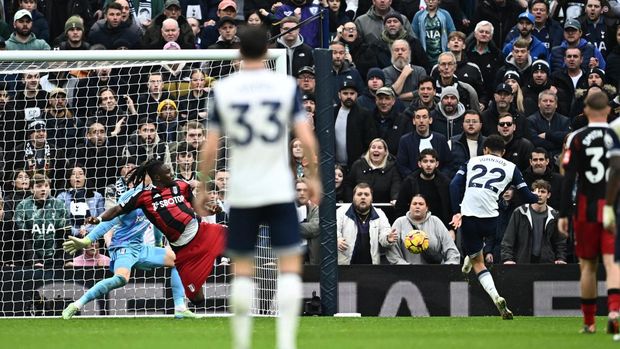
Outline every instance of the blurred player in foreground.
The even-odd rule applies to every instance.
[[[508,309],[506,300],[498,294],[492,276],[485,266],[485,260],[483,254],[483,248],[485,240],[495,235],[497,230],[498,204],[499,197],[511,183],[520,192],[526,203],[538,203],[538,196],[532,193],[524,181],[521,173],[515,164],[502,158],[505,150],[505,143],[499,135],[491,135],[483,143],[484,155],[472,158],[468,163],[457,172],[450,185],[451,202],[454,215],[450,224],[456,229],[461,227],[464,252],[466,256],[462,270],[467,275],[473,268],[482,286],[494,302],[504,320],[509,320],[513,318],[512,312]]]
[[[213,170],[216,160],[217,146],[220,135],[228,135],[231,141],[230,177],[226,201],[230,204],[229,221],[230,237],[228,247],[229,254],[235,263],[235,276],[231,288],[230,303],[234,312],[231,323],[234,349],[250,349],[252,324],[250,313],[253,296],[253,256],[260,224],[269,224],[272,246],[279,259],[280,274],[278,278],[277,297],[280,314],[276,325],[277,349],[295,348],[302,293],[302,252],[300,246],[300,235],[296,210],[294,181],[289,167],[287,150],[289,125],[293,125],[296,137],[300,139],[309,158],[315,158],[317,145],[311,126],[307,121],[295,80],[290,77],[267,70],[264,61],[267,51],[266,34],[263,28],[242,28],[238,34],[241,41],[241,71],[220,81],[214,91],[214,106],[210,120],[211,127],[202,150],[200,168],[203,178]],[[311,162],[307,169],[306,177],[312,202],[319,205],[321,190],[315,162]],[[199,193],[195,208],[200,211],[205,205],[206,195]]]

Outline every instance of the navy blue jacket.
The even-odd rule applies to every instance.
[[[402,178],[405,178],[418,168],[419,147],[422,137],[414,131],[401,136],[398,148],[397,161],[397,166]],[[429,137],[433,136],[430,142],[434,150],[438,152],[439,166],[439,170],[448,175],[452,169],[452,158],[446,137],[439,133],[435,132],[431,132]]]

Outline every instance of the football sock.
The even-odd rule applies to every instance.
[[[584,324],[590,326],[588,325],[593,325],[595,322],[595,316],[597,308],[597,303],[596,305],[597,300],[596,298],[592,299],[587,299],[581,298],[581,309],[583,314]]]
[[[495,286],[494,281],[490,272],[486,269],[482,271],[477,274],[480,283],[484,289],[488,294],[494,302],[496,301],[499,296]]]
[[[301,309],[302,287],[302,281],[300,275],[293,273],[280,274],[278,281],[277,291],[278,307],[280,314],[276,320],[277,326],[276,325],[277,349],[292,349],[296,348],[296,341],[299,316]]]
[[[171,271],[171,285],[175,311],[183,311],[188,310],[185,303],[185,299],[184,288],[182,282],[176,267],[173,267]]]
[[[91,288],[79,299],[75,303],[78,308],[80,308],[84,305],[93,300],[101,297],[109,292],[114,289],[119,288],[123,286],[127,283],[123,277],[119,275],[114,275],[113,277],[102,280],[98,282]]]
[[[607,292],[608,296],[607,300],[608,306],[608,311],[611,312],[618,312],[620,309],[620,289],[616,288],[609,288]]]
[[[254,287],[252,278],[239,276],[234,278],[231,285],[230,304],[233,311],[233,315],[231,319],[231,331],[233,339],[233,349],[249,349],[251,344],[252,326],[252,317],[249,315],[253,297]]]

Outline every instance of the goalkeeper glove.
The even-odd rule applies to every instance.
[[[73,255],[77,252],[85,247],[90,245],[92,242],[88,237],[82,238],[78,238],[73,236],[69,236],[69,240],[64,242],[63,245],[63,249],[68,253],[72,255]]]
[[[603,209],[603,225],[605,229],[610,230],[615,234],[616,232],[614,231],[616,222],[616,214],[613,206],[607,205],[605,205]]]

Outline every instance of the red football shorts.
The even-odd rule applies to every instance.
[[[601,254],[614,254],[615,246],[615,236],[609,231],[604,229],[601,223],[597,222],[592,222],[573,220],[575,239],[575,253],[577,257],[588,259],[596,259]]]
[[[186,297],[193,300],[195,295],[199,293],[203,285],[213,270],[215,259],[225,250],[227,235],[227,229],[224,225],[201,222],[196,235],[190,243],[176,251],[176,256],[175,265],[178,271],[184,287]]]

